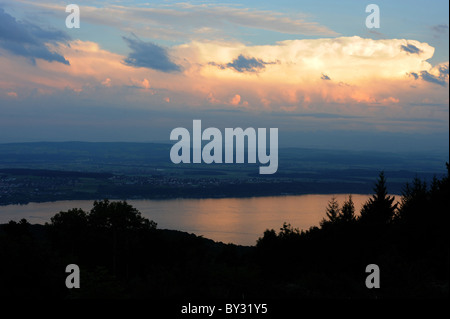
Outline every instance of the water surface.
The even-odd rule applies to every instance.
[[[127,202],[135,207],[146,217],[157,222],[158,228],[179,230],[188,232],[218,241],[253,246],[266,229],[275,229],[277,232],[284,222],[290,223],[293,227],[305,230],[312,226],[319,226],[320,221],[325,217],[326,207],[332,195],[299,195],[297,196],[286,196],[243,198],[197,199],[143,200],[131,200]],[[50,221],[50,218],[60,211],[66,211],[71,208],[80,208],[88,212],[92,207],[93,201],[81,200],[37,203],[30,203],[26,205],[14,205],[0,206],[0,223],[5,223],[11,220],[17,221],[25,217],[31,224],[43,224]],[[363,195],[353,194],[352,196],[357,214],[370,195]],[[341,205],[347,199],[348,195],[334,195]]]

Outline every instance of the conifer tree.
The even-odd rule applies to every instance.
[[[339,205],[337,201],[335,196],[334,195],[330,201],[329,201],[327,209],[326,214],[329,220],[332,222],[336,221],[339,213]]]
[[[338,218],[344,222],[351,222],[355,220],[355,209],[353,200],[351,195],[349,195],[348,200],[344,202],[339,216],[340,217]]]
[[[361,211],[360,221],[366,223],[374,225],[380,225],[390,223],[394,215],[397,208],[398,203],[394,204],[395,196],[388,196],[386,185],[386,181],[383,170],[379,175],[377,182],[374,188],[374,193],[370,199],[365,203]]]

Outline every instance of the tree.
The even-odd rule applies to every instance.
[[[82,209],[74,208],[67,211],[62,211],[56,214],[50,219],[51,223],[46,225],[49,230],[49,234],[53,240],[54,245],[60,249],[67,250],[73,254],[79,255],[84,248],[88,227],[88,218],[86,213]]]
[[[143,255],[136,251],[144,251],[147,247],[149,236],[155,236],[153,231],[158,224],[141,216],[140,212],[125,201],[111,202],[106,199],[102,201],[95,201],[89,214],[80,209],[71,209],[66,212],[60,212],[51,218],[51,223],[47,226],[53,246],[71,254],[71,259],[75,258],[81,262],[92,264],[98,263],[104,265],[111,264],[112,275],[118,275],[119,271],[127,274],[132,264]]]
[[[326,209],[326,215],[328,219],[329,220],[323,219],[320,223],[320,224],[323,228],[326,224],[330,223],[334,223],[337,221],[339,213],[340,213],[339,205],[337,201],[335,196],[334,195],[328,203],[328,205]]]
[[[88,217],[90,226],[106,229],[110,229],[120,231],[130,230],[133,231],[143,229],[155,229],[157,225],[155,222],[141,216],[141,214],[137,209],[130,205],[125,201],[111,202],[106,199],[102,201],[94,201],[93,207]]]
[[[338,217],[339,219],[340,220],[344,222],[352,222],[356,219],[355,216],[355,209],[351,194],[350,196],[349,194],[348,200],[344,202],[343,206],[340,213]]]
[[[428,197],[429,197],[426,183],[421,181],[419,178],[415,177],[411,185],[408,183],[406,184],[402,194],[402,200],[400,204],[399,209],[396,216],[396,220],[399,221],[409,223],[418,224],[422,223],[423,214],[427,210],[428,202]],[[438,180],[434,179],[432,188],[436,188],[437,181]]]
[[[12,220],[7,224],[5,226],[5,230],[9,235],[18,237],[23,236],[28,237],[31,235],[29,230],[30,226],[30,224],[26,219],[22,218],[19,222],[16,222]]]
[[[277,242],[278,240],[277,234],[276,234],[275,230],[271,229],[272,230],[266,229],[265,233],[264,231],[263,237],[258,238],[256,246],[261,250],[262,249],[266,251],[273,248]]]
[[[298,228],[293,228],[290,223],[288,223],[284,222],[282,228],[280,228],[280,233],[279,231],[278,237],[281,239],[289,239],[294,237],[300,234],[300,232]]]
[[[87,215],[82,209],[74,208],[69,210],[66,212],[62,211],[54,215],[51,219],[51,225],[57,228],[61,228],[65,232],[69,232],[69,237],[73,233],[77,233],[82,232],[87,225]]]
[[[134,246],[139,244],[142,232],[156,229],[157,224],[153,221],[141,216],[141,213],[137,209],[130,205],[125,201],[111,202],[106,199],[102,201],[95,201],[88,217],[89,223],[92,228],[98,230],[99,235],[111,239],[112,249],[112,267],[113,275],[116,275],[120,262],[124,262],[127,270],[130,261],[129,255]]]
[[[373,225],[383,225],[391,222],[397,208],[398,203],[394,204],[395,196],[388,196],[386,185],[386,181],[383,170],[379,175],[377,182],[374,188],[374,193],[370,199],[365,203],[361,211],[360,220],[361,222]]]

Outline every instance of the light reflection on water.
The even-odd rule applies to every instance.
[[[129,200],[128,202],[140,211],[142,215],[158,223],[158,228],[179,230],[188,232],[218,241],[246,245],[255,245],[258,238],[262,236],[265,229],[275,229],[277,232],[284,222],[290,223],[293,227],[305,230],[312,226],[319,226],[320,221],[324,218],[327,205],[333,195],[299,195],[297,196],[259,197],[249,198],[194,199],[146,200]],[[65,211],[71,208],[81,208],[88,212],[92,207],[93,201],[81,200],[62,201],[39,203],[30,203],[26,205],[16,205],[0,206],[0,223],[5,223],[11,220],[17,221],[25,217],[31,224],[43,224],[50,221],[51,217],[61,211]],[[353,194],[352,197],[357,215],[370,195],[363,195]],[[334,195],[341,206],[348,196],[344,194]]]

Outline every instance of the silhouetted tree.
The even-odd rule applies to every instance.
[[[87,227],[87,214],[81,209],[77,208],[73,208],[68,210],[67,212],[62,211],[56,214],[50,219],[52,226],[57,227],[64,227],[66,231],[73,232],[74,230],[79,231],[78,228]]]
[[[443,178],[439,180],[434,182],[431,187],[430,197],[431,205],[431,211],[433,219],[437,221],[439,227],[446,227],[450,221],[449,218],[448,208],[450,205],[450,189],[449,184],[450,170],[449,163],[446,163],[447,173]]]
[[[385,177],[383,170],[379,175],[377,182],[374,188],[374,193],[370,199],[365,203],[361,211],[359,220],[364,223],[373,226],[385,225],[391,222],[397,208],[397,203],[394,204],[395,196],[388,196]]]
[[[328,205],[326,209],[326,215],[328,219],[323,219],[320,223],[320,224],[323,228],[325,226],[329,223],[335,223],[338,218],[338,216],[340,212],[339,205],[337,201],[335,196],[332,196],[331,200],[328,203]]]
[[[84,248],[84,244],[87,236],[88,224],[87,214],[82,209],[74,208],[67,211],[62,211],[56,214],[50,219],[51,223],[50,224],[46,223],[46,227],[49,229],[49,233],[55,246],[59,249],[64,250],[79,257]]]
[[[0,226],[0,296],[16,296],[69,298],[122,297],[153,299],[158,298],[233,297],[293,298],[373,298],[374,292],[364,286],[364,270],[367,264],[376,263],[382,270],[384,288],[376,290],[376,296],[382,298],[434,297],[447,298],[449,278],[449,238],[448,231],[449,191],[448,174],[441,179],[435,178],[430,187],[417,178],[404,188],[404,197],[397,212],[393,197],[388,196],[384,176],[381,172],[375,187],[375,193],[365,204],[360,218],[355,219],[355,207],[350,195],[340,210],[335,197],[329,203],[324,227],[300,231],[285,222],[279,231],[266,230],[263,237],[258,239],[256,247],[245,247],[213,242],[187,233],[155,229],[157,224],[141,216],[136,209],[124,202],[97,201],[90,212],[74,209],[56,214],[46,226],[29,224],[25,219]],[[70,263],[77,263],[82,270],[82,289],[69,290],[64,287],[64,267]],[[73,244],[73,251],[67,244]]]
[[[88,214],[80,209],[71,209],[66,212],[60,212],[51,218],[51,223],[46,225],[54,247],[66,254],[71,254],[70,260],[93,265],[111,265],[112,275],[118,275],[120,267],[121,273],[127,275],[132,263],[140,263],[136,260],[143,256],[135,252],[145,250],[144,246],[148,244],[148,238],[157,225],[154,221],[144,218],[138,210],[124,201],[112,202],[108,200],[94,202],[93,207]]]
[[[128,257],[130,249],[132,249],[134,244],[138,244],[139,240],[140,232],[155,229],[157,225],[155,222],[141,216],[141,214],[137,209],[130,205],[125,201],[110,202],[106,199],[102,201],[94,201],[93,207],[88,216],[88,220],[91,227],[111,240],[112,244],[112,261],[113,275],[117,274],[118,261],[119,257],[126,264],[124,267],[128,269],[129,258]]]
[[[340,213],[338,216],[339,220],[347,223],[355,221],[356,217],[355,216],[355,209],[353,200],[351,195],[349,195],[348,200],[345,201],[343,205]]]
[[[29,229],[30,224],[26,219],[22,218],[19,222],[12,221],[12,219],[7,225],[6,223],[5,232],[9,235],[15,237],[20,237],[24,236],[27,237],[31,236]]]
[[[277,233],[272,229],[266,229],[264,232],[263,237],[258,238],[256,245],[258,247],[272,247],[277,239]]]
[[[426,183],[421,181],[418,177],[415,177],[411,186],[411,184],[407,182],[402,193],[402,199],[397,213],[395,217],[396,221],[400,221],[403,223],[412,223],[414,224],[421,223],[424,216],[424,214],[427,210],[429,194],[427,188]],[[434,184],[433,188],[436,188],[437,179],[432,183]]]
[[[291,238],[300,234],[299,229],[297,228],[293,228],[291,225],[291,224],[285,222],[284,221],[282,229],[281,227],[279,232],[278,237],[281,239],[287,239]]]
[[[106,199],[102,201],[95,201],[88,217],[89,223],[92,227],[108,229],[111,229],[116,231],[123,230],[155,229],[157,225],[155,222],[141,216],[141,214],[137,209],[130,205],[125,201],[111,202]]]
[[[258,238],[256,245],[261,259],[262,259],[264,264],[273,264],[276,262],[273,257],[273,255],[277,248],[278,244],[278,238],[275,229],[266,229],[263,234],[263,236]]]

